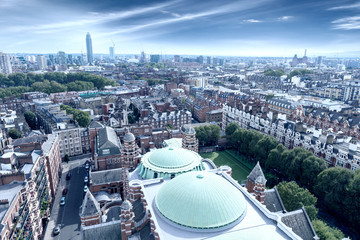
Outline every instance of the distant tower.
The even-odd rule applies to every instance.
[[[121,157],[122,167],[128,168],[130,170],[128,171],[132,171],[137,167],[141,160],[140,148],[137,145],[135,141],[135,137],[132,133],[128,132],[124,135],[123,142],[123,144],[121,150]]]
[[[114,60],[115,59],[114,46],[110,46],[109,49],[109,56],[111,60]]]
[[[190,150],[196,152],[198,152],[198,141],[196,137],[196,131],[191,127],[187,127],[183,126],[181,129],[182,137],[182,148]]]
[[[12,68],[9,55],[4,53],[0,52],[0,73],[9,74],[13,73],[12,72]]]
[[[88,32],[86,36],[86,40],[87,54],[87,60],[90,65],[93,61],[93,56],[92,41],[90,33]]]
[[[44,56],[42,55],[37,55],[36,59],[38,68],[39,70],[43,70],[47,68],[46,60]]]

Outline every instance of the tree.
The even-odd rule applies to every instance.
[[[260,133],[256,131],[252,130],[251,129],[247,135],[246,135],[248,139],[247,139],[242,143],[247,145],[248,151],[248,155],[255,157],[257,153],[257,149],[256,147],[258,142],[263,139],[264,136]]]
[[[304,160],[301,167],[302,169],[302,175],[300,179],[300,183],[311,191],[314,189],[317,179],[318,175],[324,170],[327,168],[324,160],[314,156],[310,156]]]
[[[311,152],[301,148],[295,148],[291,150],[290,149],[290,154],[288,159],[286,160],[290,163],[287,169],[287,176],[291,179],[297,181],[299,181],[301,179],[302,175],[302,169],[301,167],[304,160],[309,157],[314,155]]]
[[[279,170],[282,168],[281,163],[282,154],[286,149],[283,144],[278,144],[275,149],[271,150],[269,154],[265,165],[266,169],[275,169]]]
[[[343,215],[344,203],[344,196],[346,196],[346,191],[352,179],[353,179],[354,173],[350,170],[338,167],[333,167],[325,170],[319,174],[317,179],[317,183],[315,187],[315,191],[317,192],[317,196],[323,198],[327,206],[331,209]]]
[[[240,128],[238,124],[239,123],[233,122],[232,122],[226,126],[225,133],[227,138],[230,139],[231,135],[238,129]]]
[[[209,126],[203,126],[197,127],[195,128],[196,134],[197,139],[199,140],[199,144],[203,146],[213,146],[217,144],[221,136],[221,130],[219,126],[217,125],[211,125]]]
[[[64,160],[67,164],[70,160],[70,158],[68,154],[67,153],[64,157]]]
[[[266,101],[267,101],[275,97],[275,95],[273,94],[267,94],[265,97]]]
[[[337,240],[342,239],[344,238],[344,234],[339,229],[328,226],[326,223],[318,219],[312,221],[312,225],[313,225],[315,231],[320,239],[321,240]]]
[[[22,137],[20,132],[16,129],[14,128],[10,128],[12,129],[9,129],[8,133],[9,137],[11,137],[13,139],[17,139]]]
[[[33,112],[29,111],[25,111],[24,114],[25,119],[27,123],[32,130],[36,129],[37,125],[36,115]]]
[[[308,191],[307,189],[301,188],[294,182],[293,181],[291,182],[281,182],[281,183],[277,185],[277,189],[280,195],[286,210],[291,211],[299,209],[304,206],[310,218],[311,219],[315,219],[317,213],[317,209],[315,207],[316,201],[317,203],[317,198]]]
[[[74,116],[75,119],[81,127],[87,127],[89,125],[90,121],[90,117],[88,113],[81,111],[77,110]]]
[[[265,136],[265,137],[258,141],[256,145],[255,146],[255,156],[257,161],[259,161],[262,166],[265,166],[265,163],[270,153],[270,151],[274,149],[279,144],[277,140],[274,137],[270,136]]]
[[[353,222],[353,224],[356,229],[360,229],[360,170],[357,170],[354,177],[348,186],[344,203],[345,207],[345,211],[346,219],[347,217],[352,224]]]

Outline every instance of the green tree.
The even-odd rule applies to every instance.
[[[197,139],[199,140],[199,144],[202,146],[212,146],[217,144],[221,136],[221,130],[219,126],[217,125],[211,125],[209,126],[203,126],[197,127],[195,128],[196,134]]]
[[[37,125],[36,115],[33,112],[29,111],[25,111],[24,114],[25,119],[27,123],[32,130],[36,129]]]
[[[10,81],[14,83],[14,86],[26,86],[27,84],[26,82],[27,78],[26,74],[22,73],[12,73],[14,74],[9,74],[8,77]]]
[[[360,170],[358,170],[353,174],[355,175],[352,180],[349,184],[347,190],[344,202],[345,210],[345,215],[347,219],[351,222],[356,229],[360,229]]]
[[[275,149],[278,144],[279,144],[277,140],[273,137],[268,135],[269,136],[266,136],[260,140],[259,140],[255,146],[255,156],[257,161],[259,161],[262,166],[265,166],[266,161],[269,155],[271,150]]]
[[[12,129],[9,129],[8,133],[9,137],[11,137],[13,139],[17,139],[22,137],[21,133],[16,129],[14,128],[10,128]]]
[[[317,192],[317,196],[323,198],[327,206],[338,213],[343,214],[344,204],[344,198],[346,195],[346,190],[348,187],[354,176],[354,173],[350,170],[338,167],[333,167],[325,170],[319,174],[317,179],[317,183],[315,187],[315,191]]]
[[[68,154],[67,153],[64,157],[64,160],[67,164],[70,160],[70,158]]]
[[[275,95],[273,94],[267,94],[265,97],[266,101],[267,101],[275,97]]]
[[[271,150],[266,161],[266,163],[265,165],[266,169],[275,169],[279,170],[282,169],[282,162],[281,157],[282,159],[282,153],[287,150],[286,149],[283,144],[278,144],[275,149]]]
[[[238,129],[240,128],[238,124],[239,123],[233,122],[232,122],[226,126],[225,132],[228,139],[230,139],[231,135]]]
[[[311,191],[314,189],[317,179],[318,175],[324,170],[327,168],[324,160],[319,158],[312,155],[305,159],[302,163],[301,170],[302,168],[302,175],[300,179],[300,183]]]
[[[301,148],[295,148],[291,150],[290,149],[290,154],[288,159],[286,160],[290,163],[288,167],[287,168],[287,176],[291,179],[297,181],[299,181],[301,178],[303,173],[302,170],[302,164],[305,159],[313,155],[311,152]]]
[[[77,110],[79,111],[76,111],[74,117],[75,119],[81,127],[87,127],[89,125],[90,121],[90,117],[88,113],[81,111]]]
[[[282,182],[277,185],[277,189],[280,195],[286,210],[291,211],[299,209],[304,206],[310,218],[311,219],[315,219],[315,218],[317,214],[317,210],[315,207],[316,201],[317,203],[317,198],[308,191],[307,189],[301,188],[294,182],[293,181],[291,182]]]
[[[329,226],[324,222],[322,220],[316,219],[312,221],[312,225],[313,225],[315,231],[320,239],[321,240],[337,240],[342,239],[345,237],[341,230]]]

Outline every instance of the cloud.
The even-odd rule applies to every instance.
[[[283,16],[278,18],[277,17],[277,21],[288,21],[292,19],[294,17],[292,16]]]
[[[247,20],[243,20],[242,23],[258,23],[263,22],[261,20],[253,19],[245,19]]]
[[[360,2],[356,3],[347,5],[343,5],[335,7],[328,8],[327,10],[333,11],[334,10],[343,10],[356,8],[360,8]]]
[[[14,26],[9,29],[9,31],[14,32],[33,31],[36,33],[50,33],[76,27],[87,25],[92,25],[99,24],[111,21],[123,19],[146,13],[155,11],[171,5],[180,1],[176,0],[171,2],[154,5],[149,7],[141,8],[137,8],[132,10],[115,12],[104,13],[94,12],[88,12],[88,14],[80,17],[75,20],[69,21],[56,22],[47,24],[36,25],[30,26]]]
[[[211,16],[218,15],[227,14],[235,12],[238,12],[250,9],[256,7],[265,2],[270,2],[267,0],[259,1],[255,3],[252,1],[241,1],[242,4],[238,1],[205,11],[194,13],[189,13],[180,15],[173,18],[162,19],[157,21],[154,21],[149,23],[141,24],[131,27],[127,28],[123,28],[119,30],[105,33],[102,35],[104,36],[120,34],[133,32],[145,29],[146,28],[156,27],[156,26],[172,24],[187,21],[194,20]],[[260,22],[260,20],[252,19],[248,19],[248,22]],[[168,11],[161,11],[164,13],[168,13]]]
[[[360,29],[360,16],[353,16],[351,17],[347,17],[338,19],[331,22],[334,24],[333,29],[348,30],[355,30]]]

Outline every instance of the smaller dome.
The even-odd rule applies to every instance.
[[[186,134],[195,134],[196,132],[194,128],[190,126],[187,126],[183,125],[181,129],[182,132]]]
[[[202,163],[202,159],[200,155],[195,152],[186,149],[175,147],[164,147],[166,148],[157,149],[153,151],[146,153],[142,158],[141,163],[139,169],[139,173],[141,177],[146,179],[153,178],[163,177],[164,178],[171,178],[177,175],[185,172],[197,170],[200,171],[204,169]]]
[[[123,140],[127,142],[135,141],[135,136],[131,133],[129,132],[125,134]]]

